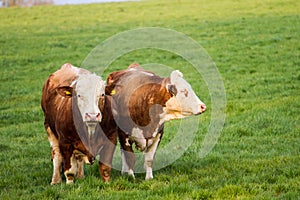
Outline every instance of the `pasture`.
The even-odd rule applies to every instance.
[[[43,6],[27,8],[0,8],[0,183],[0,199],[197,199],[300,199],[300,193],[300,14],[300,2],[296,0],[235,1],[231,0],[158,1],[135,2],[64,6]],[[40,106],[41,92],[44,80],[66,62],[79,66],[94,47],[113,35],[127,30],[144,27],[160,27],[179,31],[194,39],[206,50],[216,64],[223,80],[226,92],[226,121],[217,143],[211,152],[202,159],[199,155],[202,142],[210,122],[210,96],[206,84],[195,76],[189,63],[177,55],[157,49],[144,49],[131,52],[114,61],[108,70],[101,76],[105,79],[110,70],[124,69],[131,63],[136,61],[143,65],[149,63],[159,63],[182,71],[202,101],[207,103],[208,111],[202,115],[192,118],[200,121],[198,132],[192,143],[181,157],[170,165],[154,172],[154,180],[144,182],[144,173],[136,173],[136,181],[121,175],[120,171],[113,169],[111,184],[102,183],[96,164],[92,166],[85,166],[85,179],[76,181],[74,185],[61,184],[51,187],[52,166],[49,144],[43,124],[43,114]],[[180,121],[167,122],[161,148],[169,142],[176,131]],[[120,154],[117,146],[116,154]]]

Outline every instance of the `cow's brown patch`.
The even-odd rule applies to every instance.
[[[188,90],[186,89],[182,90],[184,91],[180,91],[184,93],[185,97],[188,97]]]

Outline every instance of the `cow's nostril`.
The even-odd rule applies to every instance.
[[[206,106],[207,105],[203,104],[200,106],[201,110],[202,113],[206,111]]]
[[[101,113],[97,113],[96,117],[96,121],[101,121]]]
[[[99,113],[86,113],[85,115],[85,119],[88,121],[100,121],[101,119],[101,114]]]

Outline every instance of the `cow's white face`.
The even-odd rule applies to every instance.
[[[99,99],[104,97],[105,91],[105,82],[98,76],[94,74],[80,74],[78,77],[76,82],[75,93],[77,100],[78,108],[82,117],[83,121],[88,125],[90,123],[101,122],[102,116],[98,106]]]
[[[102,116],[98,106],[100,100],[104,102],[105,86],[105,82],[98,76],[94,74],[79,74],[76,80],[69,86],[64,86],[57,88],[56,92],[64,98],[72,98],[72,108],[74,120],[75,120],[81,117],[83,122],[87,126],[89,135],[94,135],[97,124],[102,121]]]
[[[166,85],[167,89],[171,95],[171,97],[166,103],[166,109],[165,107],[166,115],[166,120],[182,118],[192,115],[197,115],[203,113],[206,109],[206,105],[198,98],[188,82],[183,79],[183,74],[179,71],[177,70],[172,72],[170,76],[170,80],[171,84]]]

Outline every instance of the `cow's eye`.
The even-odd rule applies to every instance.
[[[100,94],[102,95],[97,95],[98,100],[99,98],[102,99],[104,98],[105,94]]]
[[[176,95],[172,92],[170,93],[171,97],[175,96]]]
[[[80,98],[82,96],[78,94],[77,97]]]

